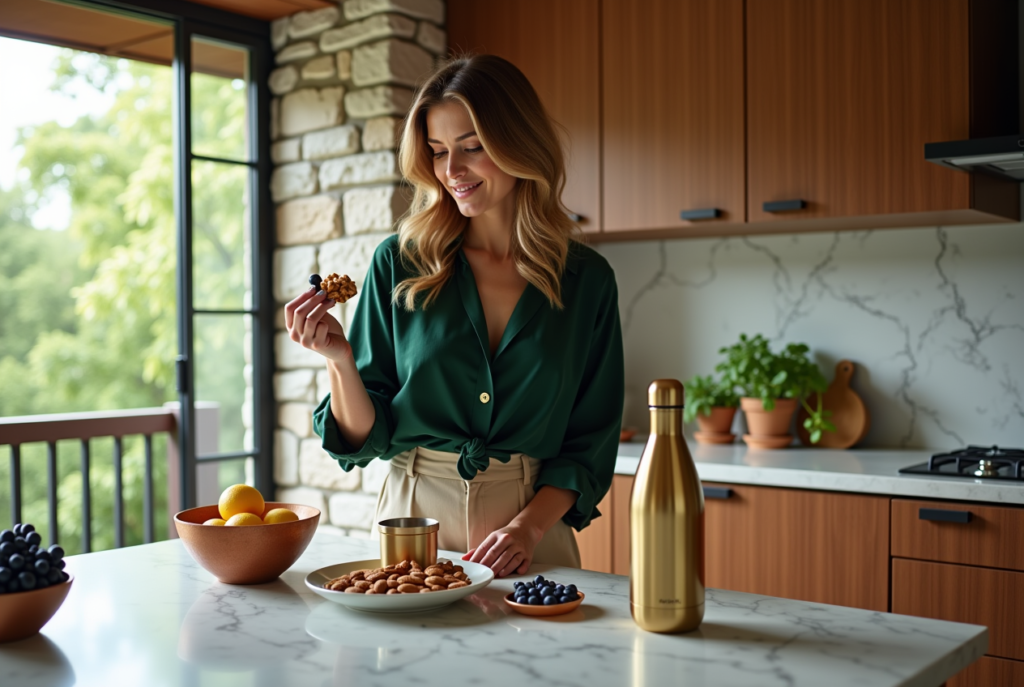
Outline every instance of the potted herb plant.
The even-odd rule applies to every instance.
[[[798,404],[802,404],[808,416],[804,423],[812,443],[817,443],[823,431],[834,431],[835,427],[829,420],[831,412],[824,409],[820,399],[828,383],[816,364],[808,357],[809,347],[799,343],[790,343],[779,353],[771,351],[768,340],[759,334],[749,338],[742,333],[737,343],[719,350],[726,358],[715,369],[723,375],[723,381],[742,393],[740,403],[746,417],[750,433],[744,436],[744,441],[752,447],[773,448],[788,446],[792,441],[790,425]],[[816,407],[812,407],[807,400],[813,392],[819,392]]]
[[[739,404],[739,397],[733,389],[733,385],[726,382],[722,379],[714,379],[711,375],[703,376],[693,377],[684,384],[685,394],[684,421],[690,422],[696,419],[700,430],[693,435],[699,443],[712,444],[729,444],[735,440],[735,435],[731,433],[732,423]]]

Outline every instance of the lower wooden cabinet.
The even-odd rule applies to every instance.
[[[706,485],[728,491],[728,498],[705,498],[706,584],[710,587],[881,611],[888,611],[889,517],[889,498],[863,495],[739,485]]]
[[[888,611],[889,547],[889,498],[883,497],[751,486],[705,484],[728,498],[705,498],[706,585],[710,587],[883,611]],[[633,476],[615,475],[611,491],[599,507],[605,516],[578,535],[585,568],[625,575],[629,575],[629,503]]]
[[[960,673],[946,682],[946,687],[1019,687],[1024,684],[1024,662],[984,656]]]
[[[989,630],[989,655],[1001,658],[1024,660],[1024,573],[986,568],[894,558],[892,562],[892,612],[911,615],[987,626]]]

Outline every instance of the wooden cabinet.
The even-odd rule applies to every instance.
[[[998,105],[980,74],[972,74],[971,68],[1004,34],[985,23],[993,21],[989,0],[757,0],[747,3],[747,114],[748,220],[756,230],[774,223],[796,229],[812,220],[855,218],[858,227],[926,224],[918,213],[939,213],[955,221],[993,221],[992,213],[1017,217],[1017,184],[961,173],[925,161],[924,143],[1016,132],[1016,121],[989,122],[984,116]],[[805,208],[768,213],[765,202],[803,201]]]
[[[1009,659],[1024,660],[1024,583],[1024,573],[971,566],[958,565],[894,558],[892,562],[892,612],[897,613],[987,626],[989,630],[988,655]]]
[[[705,484],[706,495],[712,488],[721,498],[705,497],[705,580],[708,587],[884,611],[889,609],[889,498],[883,497],[738,485]],[[616,474],[611,491],[611,571],[617,574],[629,575],[629,501],[633,478]]]
[[[602,11],[603,206],[605,232],[633,232],[721,224],[742,224],[745,219],[743,16],[743,0],[648,0],[639,4],[632,0],[603,0]],[[681,219],[681,211],[716,211],[720,216],[691,222]]]
[[[518,65],[535,86],[548,109],[570,134],[571,154],[565,202],[595,241],[1017,221],[1020,216],[1020,184],[981,174],[968,175],[925,161],[924,143],[1018,133],[1016,4],[1007,0],[617,0],[517,0],[513,2],[448,1],[449,42],[453,49],[497,53]],[[686,221],[679,213],[701,209],[709,219]],[[800,209],[765,208],[765,203],[796,201]]]
[[[984,625],[989,628],[989,655],[948,683],[959,687],[1008,687],[1024,684],[1024,572],[1024,508],[958,502],[892,499],[892,612]]]
[[[568,138],[567,181],[563,202],[569,211],[582,216],[581,226],[586,233],[600,231],[600,94],[598,45],[599,29],[598,4],[588,0],[516,0],[512,2],[482,2],[478,0],[447,0],[447,24],[449,47],[456,52],[490,53],[503,57],[519,67],[533,85],[550,115],[564,128]]]
[[[889,501],[887,497],[739,485],[708,485],[730,490],[728,498],[706,498],[705,503],[706,583],[711,587],[882,611],[888,611]]]
[[[590,525],[575,535],[580,554],[582,569],[604,572],[610,572],[612,567],[613,545],[612,529],[613,525],[613,514],[612,495],[610,491],[599,504],[598,509],[601,513],[601,517],[592,520]]]

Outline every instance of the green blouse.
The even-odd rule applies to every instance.
[[[396,235],[378,245],[362,288],[348,336],[358,370],[375,409],[375,423],[363,447],[353,447],[344,440],[331,413],[329,395],[316,407],[312,422],[326,449],[345,471],[418,447],[459,453],[458,470],[467,481],[488,466],[490,457],[506,463],[513,453],[523,453],[543,461],[534,488],[550,485],[575,491],[579,497],[563,520],[580,531],[598,514],[597,505],[610,488],[616,459],[624,399],[624,364],[616,284],[613,270],[599,253],[573,241],[562,280],[563,311],[553,309],[540,291],[529,284],[516,306],[494,355],[490,355],[487,327],[471,267],[460,249],[453,277],[429,307],[411,312],[391,303],[393,289],[411,273],[401,263]]]

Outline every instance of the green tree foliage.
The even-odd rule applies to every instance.
[[[173,376],[177,345],[175,266],[176,260],[171,69],[64,49],[55,63],[52,89],[69,95],[86,86],[106,93],[114,102],[106,114],[81,117],[67,127],[53,120],[20,131],[27,181],[0,196],[0,416],[151,407],[176,399]],[[243,307],[247,168],[206,162],[193,169],[197,294],[230,294],[209,299],[199,307]],[[197,327],[203,331],[195,345],[208,400],[221,401],[222,438],[232,450],[242,447],[241,400],[244,394],[241,318],[216,315]],[[244,148],[245,98],[241,82],[197,74],[192,81],[194,103],[203,104],[192,123],[209,156],[237,157]],[[74,552],[81,534],[81,477],[76,446],[62,443],[60,449],[60,539]],[[113,546],[111,440],[93,441],[94,549]],[[46,532],[45,446],[22,447],[24,517]],[[142,441],[128,440],[124,449],[127,543],[142,541]],[[39,231],[30,225],[31,212],[60,188],[70,197],[72,212],[68,231]],[[157,535],[166,534],[166,460],[163,439],[156,443]],[[0,526],[9,522],[8,462],[0,452]]]

